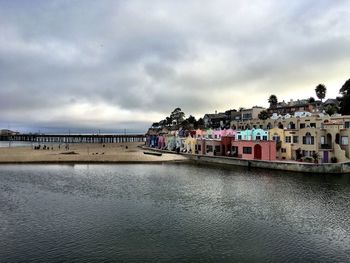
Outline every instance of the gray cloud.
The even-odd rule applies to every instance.
[[[10,121],[18,126],[77,127],[85,128],[98,126],[112,128],[122,125],[144,129],[146,124],[163,118],[176,107],[180,107],[188,114],[196,114],[198,118],[207,112],[257,105],[267,106],[267,97],[274,92],[280,99],[299,98],[314,96],[314,87],[319,83],[327,84],[329,97],[336,96],[341,84],[349,78],[347,70],[350,66],[350,28],[350,4],[346,1],[255,1],[251,2],[222,0],[213,2],[193,1],[93,1],[62,1],[1,1],[0,9],[0,125],[5,126]]]

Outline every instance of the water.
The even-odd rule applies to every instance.
[[[7,147],[5,148],[20,147],[32,147],[33,145],[37,145],[38,143],[33,142],[21,141],[0,141],[0,148]]]
[[[153,165],[25,165],[21,166],[11,165],[0,166],[0,262],[190,262],[350,262],[350,176],[319,176],[251,171],[240,169],[230,170],[216,167],[176,164]]]

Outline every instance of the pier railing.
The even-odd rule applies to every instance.
[[[58,143],[114,143],[137,142],[146,142],[146,136],[143,134],[138,134],[118,135],[112,134],[108,135],[102,135],[98,134],[92,135],[57,135],[49,134],[51,135],[45,134],[19,134],[15,135],[0,135],[0,141],[22,141],[35,142]]]

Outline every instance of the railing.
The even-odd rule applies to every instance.
[[[330,144],[320,144],[319,147],[320,149],[331,150],[333,149],[333,146]]]

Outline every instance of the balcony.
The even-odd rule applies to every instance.
[[[319,149],[326,150],[332,150],[333,148],[334,147],[330,144],[320,144],[319,147]]]

